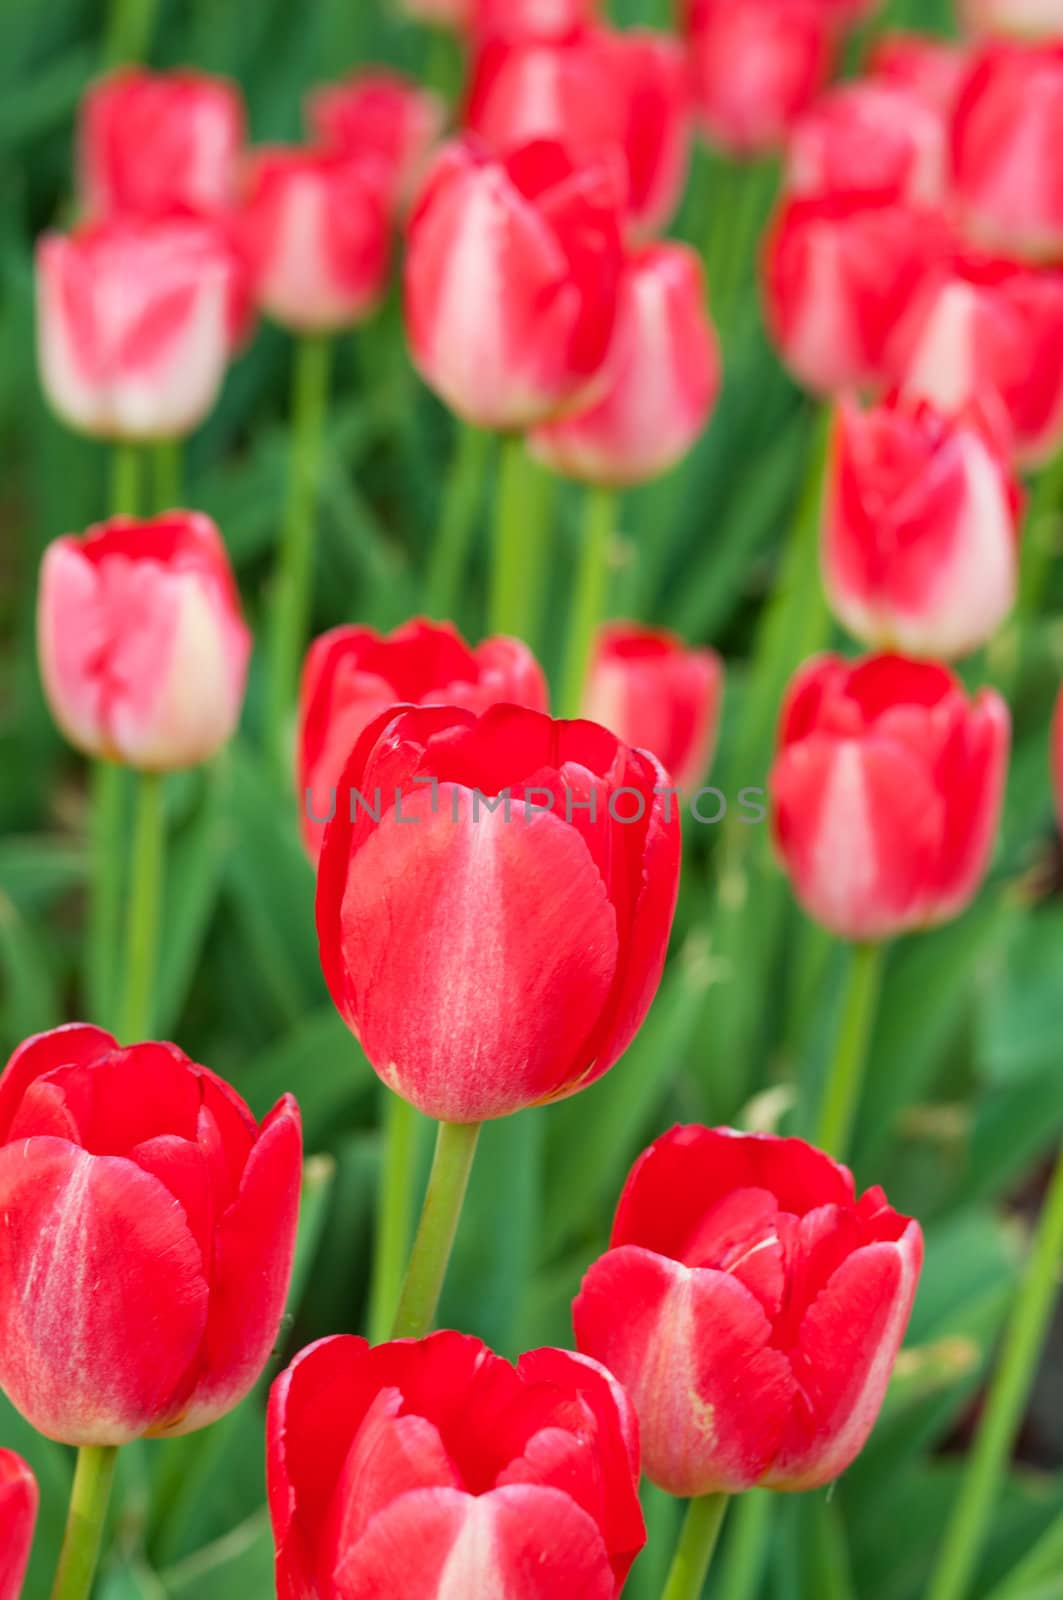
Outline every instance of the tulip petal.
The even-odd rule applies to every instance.
[[[66,1025],[32,1037],[23,1042],[11,1057],[0,1078],[0,1142],[7,1139],[12,1119],[30,1084],[60,1067],[86,1063],[117,1046],[112,1035],[94,1026],[75,1023]]]
[[[22,1584],[30,1553],[38,1505],[38,1488],[32,1473],[26,1463],[9,1450],[0,1450],[0,1600],[19,1600]]]

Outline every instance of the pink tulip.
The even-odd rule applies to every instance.
[[[352,157],[377,158],[384,166],[393,203],[398,210],[406,206],[423,175],[431,152],[441,135],[446,119],[446,107],[441,97],[394,72],[377,71],[358,73],[343,83],[324,86],[314,91],[308,103],[308,121],[316,137],[330,149]]]

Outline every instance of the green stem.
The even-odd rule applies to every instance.
[[[154,504],[157,513],[172,510],[180,505],[182,486],[182,444],[178,438],[158,440],[153,447]]]
[[[145,58],[154,28],[157,0],[110,0],[105,37],[105,60],[108,67],[138,62]]]
[[[141,459],[139,447],[127,442],[116,442],[111,453],[111,477],[109,501],[109,515],[136,516],[138,512],[141,482]]]
[[[321,471],[332,346],[328,335],[303,335],[296,343],[294,357],[288,499],[279,555],[275,590],[268,707],[268,735],[283,771],[289,766],[289,720],[295,700],[297,677],[308,628],[312,581],[315,510]]]
[[[878,943],[853,946],[843,1003],[841,1019],[825,1090],[816,1125],[814,1144],[839,1159],[845,1159],[859,1102],[873,1024],[881,986],[884,961],[884,947]]]
[[[383,1154],[375,1232],[372,1278],[370,1290],[369,1335],[371,1344],[386,1341],[396,1313],[412,1228],[417,1126],[417,1112],[407,1101],[384,1087]]]
[[[429,614],[442,620],[453,618],[460,586],[465,574],[471,540],[481,499],[484,470],[491,439],[490,435],[470,424],[459,423],[456,444],[449,472],[438,534],[432,549],[427,582]]]
[[[117,1448],[104,1446],[84,1446],[79,1449],[60,1561],[52,1593],[52,1600],[85,1600],[90,1592],[98,1560],[117,1456]]]
[[[536,563],[528,541],[541,533],[541,529],[529,525],[529,499],[532,495],[531,484],[532,466],[521,435],[504,437],[501,443],[497,481],[489,607],[489,631],[526,638],[532,602],[528,577]]]
[[[91,1014],[106,1026],[113,1026],[121,919],[121,866],[123,843],[125,784],[124,768],[107,761],[99,760],[92,763],[90,814],[92,873],[88,923],[89,946],[86,961]]]
[[[767,1556],[768,1533],[774,1497],[768,1492],[753,1490],[742,1495],[735,1508],[729,1530],[726,1558],[720,1576],[719,1600],[757,1600]]]
[[[729,1501],[724,1493],[693,1498],[689,1503],[673,1562],[661,1600],[698,1600],[701,1595]]]
[[[1063,1251],[1063,1154],[1061,1150],[1047,1191],[1033,1248],[1011,1313],[962,1484],[946,1530],[940,1557],[928,1594],[928,1600],[962,1600],[966,1596],[999,1499],[1000,1490],[1033,1383],[1057,1297],[1059,1272]]]
[[[157,973],[158,947],[164,855],[163,778],[158,773],[144,772],[138,775],[138,799],[134,833],[127,929],[125,991],[120,1033],[125,1043],[139,1042],[148,1035],[151,1023],[153,989]]]
[[[431,1328],[446,1272],[467,1187],[481,1125],[439,1122],[436,1147],[420,1221],[407,1268],[391,1337],[423,1337]]]
[[[559,702],[560,716],[571,718],[579,715],[596,632],[604,614],[608,588],[610,545],[615,523],[616,499],[614,492],[601,487],[589,487],[586,493],[584,525],[563,669]]]

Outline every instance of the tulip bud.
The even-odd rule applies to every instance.
[[[289,1096],[281,1100],[259,1128],[235,1090],[170,1044],[146,1043],[123,1049],[99,1028],[73,1024],[25,1041],[0,1077],[0,1387],[31,1425],[48,1437],[72,1445],[120,1445],[142,1436],[191,1432],[227,1413],[248,1393],[265,1366],[278,1332],[293,1258],[301,1171],[301,1139],[297,1106]]]
[[[718,341],[708,310],[700,257],[686,246],[666,242],[629,254],[621,281],[614,338],[607,363],[605,390],[589,407],[540,426],[531,436],[532,451],[559,473],[593,483],[625,487],[652,479],[675,465],[696,441],[707,423],[719,391],[721,371]]]
[[[441,136],[446,120],[446,107],[441,97],[392,72],[378,71],[359,73],[343,83],[315,89],[308,102],[308,121],[312,131],[326,148],[353,158],[370,157],[380,162],[386,173],[389,196],[395,209],[404,209],[423,176],[431,152]]]
[[[848,630],[869,645],[919,656],[959,657],[985,644],[1010,611],[1016,595],[1021,492],[1004,459],[975,418],[946,419],[927,405],[886,404],[864,412],[850,402],[841,402],[828,472],[823,576],[832,608]]]
[[[791,132],[787,155],[787,184],[792,194],[808,196],[857,191],[932,205],[943,200],[946,181],[946,121],[943,115],[908,88],[867,80],[840,86],[826,94],[797,119]]]
[[[41,382],[50,403],[68,425],[91,434],[135,440],[169,438],[185,434],[201,422],[215,403],[237,333],[240,268],[230,240],[222,228],[202,220],[177,216],[156,220],[123,218],[84,227],[69,235],[48,234],[39,242],[37,254],[37,330]]]
[[[783,708],[778,749],[771,779],[776,841],[797,898],[808,914],[841,938],[874,942],[956,917],[975,895],[989,862],[1000,816],[1011,724],[1005,704],[996,692],[985,688],[969,701],[959,681],[943,666],[883,654],[852,663],[828,655],[810,660],[794,677]]]
[[[78,133],[79,184],[84,211],[96,219],[123,213],[163,216],[182,210],[206,214],[224,212],[235,201],[237,168],[244,137],[244,110],[239,88],[227,80],[192,71],[156,73],[127,66],[92,84],[82,100]]]
[[[836,48],[836,30],[826,8],[815,0],[690,0],[687,25],[696,107],[708,138],[738,156],[752,156],[781,145],[796,116],[811,103],[830,75]]]
[[[975,33],[1024,36],[1033,39],[1042,38],[1049,39],[1063,35],[1063,0],[960,0],[959,8],[964,25]]]
[[[31,1549],[38,1505],[38,1491],[35,1478],[26,1463],[10,1450],[0,1449],[0,1600],[19,1600]]]
[[[1063,260],[1063,174],[1059,160],[1063,141],[1063,39],[1038,45],[988,44],[976,55],[956,106],[952,129],[952,161],[955,197],[966,230],[989,247],[1037,262]]]
[[[565,722],[507,704],[478,716],[455,708],[395,708],[365,730],[344,771],[336,814],[326,827],[318,874],[317,923],[322,966],[333,1000],[384,1082],[431,1117],[458,1122],[478,1121],[572,1094],[603,1075],[629,1044],[646,1014],[660,978],[678,890],[680,819],[658,763],[590,722]]]
[[[148,770],[163,771],[202,763],[233,735],[241,709],[251,641],[221,536],[209,518],[197,513],[173,512],[143,524],[123,516],[92,528],[83,537],[65,536],[49,544],[42,563],[38,603],[38,652],[45,693],[56,721],[73,744],[85,753]]]
[[[485,428],[520,430],[591,397],[608,352],[614,328],[622,257],[620,231],[624,187],[614,164],[578,164],[561,145],[539,140],[498,160],[488,159],[463,142],[446,146],[435,163],[410,220],[405,275],[406,324],[413,357],[425,380],[465,419]]]
[[[851,1172],[801,1140],[690,1126],[671,1129],[637,1159],[620,1198],[608,1250],[588,1271],[573,1309],[577,1347],[609,1366],[629,1394],[638,1415],[644,1470],[651,1481],[677,1497],[740,1492],[759,1484],[788,1491],[817,1488],[839,1476],[860,1452],[875,1422],[909,1318],[922,1260],[920,1225],[891,1210],[880,1188],[856,1198]]]
[[[397,703],[457,705],[478,712],[495,703],[508,702],[546,711],[549,694],[542,671],[529,649],[519,640],[501,637],[486,640],[473,651],[452,626],[414,619],[385,637],[364,626],[337,627],[316,640],[308,652],[302,674],[297,741],[301,831],[307,852],[315,862],[320,853],[325,821],[337,805],[337,788],[347,761],[364,728]]]
[[[870,51],[867,69],[872,80],[908,89],[934,109],[946,115],[951,113],[968,70],[967,48],[953,41],[900,31],[883,33]]]
[[[242,233],[258,303],[279,324],[295,331],[336,332],[365,318],[377,307],[386,287],[391,243],[391,198],[394,175],[378,156],[351,156],[337,151],[263,147],[250,159],[241,221]]]
[[[503,1600],[616,1600],[646,1536],[638,1499],[639,1458],[636,1423],[627,1396],[604,1367],[566,1350],[542,1349],[525,1353],[513,1367],[473,1337],[449,1331],[372,1347],[359,1337],[326,1338],[302,1351],[273,1385],[267,1419],[267,1473],[279,1600],[312,1595],[417,1596],[419,1600]]]
[[[596,645],[584,700],[584,715],[606,727],[630,747],[649,750],[661,763],[679,790],[693,790],[708,773],[714,751],[723,691],[723,663],[713,650],[687,648],[674,633],[629,623],[613,623],[601,629]]]

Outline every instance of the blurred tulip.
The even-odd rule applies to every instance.
[[[959,681],[943,666],[883,654],[853,664],[829,655],[810,660],[795,676],[784,704],[778,750],[771,779],[776,840],[796,895],[806,912],[840,937],[861,942],[882,940],[912,929],[944,922],[958,915],[975,895],[989,862],[998,823],[1008,755],[1009,715],[1001,696],[986,688],[969,701]]]
[[[871,80],[909,89],[934,109],[945,114],[951,113],[968,69],[968,53],[966,47],[955,41],[929,37],[921,34],[893,31],[882,34],[870,51],[867,67]]]
[[[0,1600],[19,1600],[31,1549],[38,1505],[38,1489],[33,1473],[24,1461],[10,1450],[0,1449]]]
[[[516,37],[547,39],[561,38],[594,22],[601,7],[598,0],[472,0],[472,18],[475,29],[481,34],[495,33]]]
[[[850,1171],[801,1140],[691,1126],[671,1129],[639,1157],[627,1181],[615,1216],[609,1250],[590,1268],[573,1308],[578,1348],[607,1364],[626,1389],[638,1413],[644,1468],[651,1481],[677,1497],[742,1491],[759,1484],[786,1490],[816,1489],[839,1476],[860,1452],[876,1420],[909,1318],[923,1255],[920,1225],[891,1210],[881,1189],[871,1189],[857,1200]]]
[[[176,211],[209,214],[226,211],[235,201],[238,165],[244,138],[244,109],[239,87],[230,81],[193,71],[153,73],[137,67],[124,67],[91,85],[82,100],[78,132],[78,170],[82,204],[89,217],[104,218],[125,213],[166,216]]]
[[[1063,0],[958,0],[961,19],[970,30],[978,33],[1050,38],[1063,36]]]
[[[337,787],[347,761],[362,731],[386,710],[398,704],[451,704],[478,712],[495,703],[507,702],[546,711],[549,694],[542,671],[529,649],[519,640],[501,637],[486,640],[474,650],[468,647],[452,625],[413,619],[385,637],[361,626],[337,627],[316,640],[308,651],[302,675],[297,739],[301,830],[308,854],[316,861],[321,849],[325,818],[336,801]]]
[[[572,1094],[603,1075],[625,1049],[643,1021],[660,979],[678,889],[680,819],[657,762],[589,722],[560,722],[516,706],[495,706],[480,716],[453,708],[398,708],[366,729],[344,771],[336,814],[326,827],[318,875],[317,920],[322,966],[334,1001],[384,1082],[427,1114],[448,1122],[476,1122]]]
[[[561,145],[539,140],[495,161],[461,142],[446,146],[434,165],[410,221],[405,276],[406,325],[413,357],[425,379],[461,417],[480,426],[507,431],[522,429],[589,399],[600,376],[613,334],[622,261],[621,236],[623,185],[612,164],[579,164]]]
[[[620,621],[601,628],[592,662],[585,696],[584,715],[608,728],[629,747],[649,750],[661,763],[680,790],[694,790],[708,773],[714,751],[723,693],[723,663],[713,650],[689,648],[672,632]]]
[[[461,30],[467,27],[471,22],[476,0],[398,0],[399,7],[409,15],[428,23]]]
[[[91,528],[83,537],[62,536],[48,546],[42,562],[38,602],[38,653],[45,692],[55,720],[73,744],[87,753],[154,772],[189,766],[208,760],[234,732],[241,711],[250,644],[228,558],[216,526],[202,514],[177,511],[145,523],[122,517]]]
[[[765,291],[767,320],[784,361],[798,380],[816,393],[829,394],[848,387],[880,384],[890,372],[888,353],[901,315],[944,252],[950,239],[946,225],[934,212],[879,197],[842,193],[785,201],[770,229],[765,248]]]
[[[696,109],[708,137],[736,155],[749,157],[782,145],[795,117],[813,101],[828,79],[835,56],[836,32],[827,7],[815,0],[688,0],[687,25]]]
[[[121,1049],[99,1028],[74,1024],[25,1041],[0,1077],[0,1363],[0,1386],[30,1424],[47,1437],[75,1445],[120,1445],[142,1436],[183,1433],[205,1426],[232,1409],[258,1380],[276,1340],[293,1258],[301,1173],[299,1112],[290,1096],[279,1102],[260,1128],[232,1088],[170,1044],[144,1043]]]
[[[262,309],[281,325],[298,332],[336,332],[365,318],[377,307],[386,289],[391,247],[391,181],[387,162],[375,155],[352,157],[338,151],[289,147],[265,147],[255,151],[248,164],[247,187],[242,213],[242,233],[257,298]]]
[[[1063,60],[1063,37],[1042,45],[988,44],[976,55],[954,111],[952,139],[952,161],[955,196],[966,229],[989,247],[1035,261],[1063,260]]]
[[[616,329],[606,369],[607,379],[603,393],[587,408],[539,426],[531,436],[532,451],[560,474],[592,483],[622,487],[650,480],[674,466],[698,438],[708,421],[720,388],[720,357],[716,333],[708,313],[700,257],[686,246],[664,242],[630,254],[620,284]]]
[[[328,148],[352,158],[369,157],[378,159],[387,171],[388,191],[397,210],[405,207],[424,174],[432,150],[442,135],[448,110],[440,96],[395,73],[379,70],[359,73],[340,84],[323,86],[312,93],[308,103],[308,121],[314,135]]]
[[[1009,613],[1017,592],[1020,491],[1003,458],[973,417],[946,419],[926,404],[887,404],[864,412],[843,400],[828,468],[823,557],[825,583],[832,608],[849,631],[874,648],[896,649],[918,656],[960,657],[985,644]]]
[[[947,168],[946,117],[909,89],[889,83],[866,80],[840,86],[826,93],[793,124],[787,152],[787,185],[792,193],[805,196],[858,191],[932,205],[944,199]]]
[[[157,220],[123,218],[86,226],[69,235],[45,234],[37,249],[37,335],[41,382],[50,404],[68,425],[91,434],[134,440],[171,438],[185,434],[200,423],[215,403],[236,337],[241,269],[226,231],[208,221],[176,216]]]

